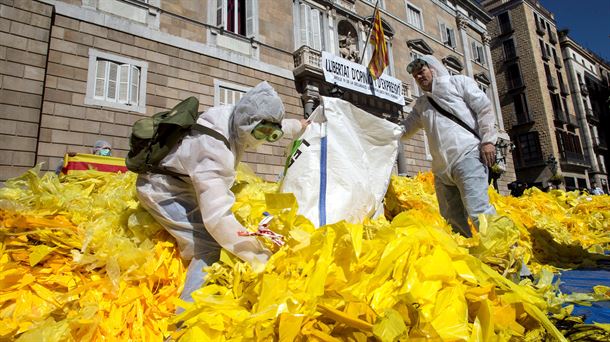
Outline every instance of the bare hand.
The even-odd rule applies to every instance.
[[[311,122],[306,119],[301,119],[300,121],[301,125],[301,129],[305,129]]]
[[[495,163],[496,159],[496,150],[494,144],[488,142],[482,144],[480,154],[481,154],[481,158],[483,162],[486,166],[490,167]]]

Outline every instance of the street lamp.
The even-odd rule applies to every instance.
[[[336,84],[330,89],[329,94],[331,97],[340,98],[342,98],[344,93],[343,89],[342,91]]]
[[[507,153],[512,151],[513,150],[515,146],[512,142],[502,139],[500,139],[498,143],[496,145],[498,152],[499,156],[497,156],[497,160],[506,163],[506,161]]]
[[[552,174],[553,175],[555,175],[557,172],[557,168],[558,170],[557,164],[558,164],[556,159],[553,155],[549,155],[548,160],[547,158],[546,163],[549,167]]]
[[[547,158],[546,163],[549,167],[551,172],[551,176],[548,181],[556,187],[563,182],[563,178],[561,174],[558,171],[558,164],[557,160],[553,155],[549,155],[548,160]]]

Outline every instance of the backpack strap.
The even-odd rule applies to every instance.
[[[471,133],[480,141],[481,141],[481,139],[479,135],[474,129],[469,126],[456,116],[443,108],[430,97],[428,95],[427,98],[430,103],[435,109],[446,117],[453,121],[457,124]]]
[[[192,124],[191,129],[210,136],[224,143],[224,144],[230,151],[230,144],[226,137],[217,131],[205,126],[198,124]],[[164,168],[160,166],[152,166],[150,172],[155,173],[167,175],[177,177],[184,177],[188,175],[175,172]]]
[[[199,124],[195,124],[191,126],[192,129],[204,134],[211,136],[224,143],[226,147],[230,150],[230,144],[226,137],[217,131],[205,126]]]

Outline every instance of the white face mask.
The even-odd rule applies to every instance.
[[[99,152],[96,154],[103,156],[111,156],[111,149],[107,148],[103,148],[97,151]]]

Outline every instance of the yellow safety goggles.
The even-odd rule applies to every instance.
[[[251,134],[258,140],[265,140],[269,142],[273,142],[278,141],[282,137],[284,133],[281,128],[281,124],[263,121],[252,130]]]

